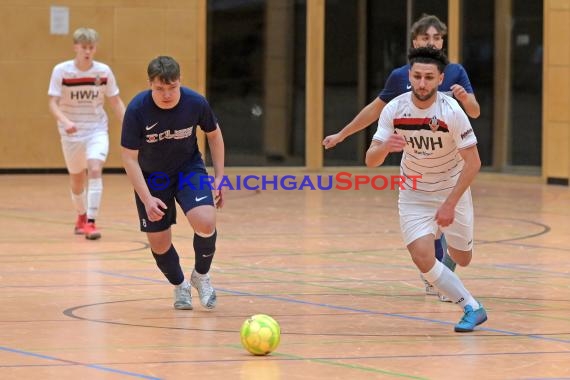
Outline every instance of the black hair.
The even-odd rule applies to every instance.
[[[448,58],[442,50],[429,46],[425,47],[412,48],[409,50],[408,57],[410,67],[412,67],[414,63],[420,63],[435,64],[437,67],[439,72],[442,73],[444,72],[445,68],[449,62]]]
[[[160,81],[167,84],[174,82],[180,79],[180,67],[178,63],[172,57],[168,56],[158,56],[149,63],[147,70],[148,77],[149,81],[153,81],[155,78],[159,78]]]

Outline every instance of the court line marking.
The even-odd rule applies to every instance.
[[[416,321],[445,325],[455,325],[454,322],[445,321],[396,313],[388,313],[365,309],[355,308],[347,306],[336,305],[325,303],[319,303],[284,297],[231,290],[230,289],[216,288],[217,291],[240,296],[250,296],[278,301],[312,306],[336,310],[340,310],[363,314],[380,315],[392,318],[397,318]],[[484,331],[497,333],[505,335],[521,337],[526,337],[534,339],[564,343],[570,343],[570,339],[553,338],[538,334],[526,334],[512,331],[490,328],[482,326],[478,326],[475,331]],[[91,319],[74,316],[73,312],[82,306],[65,309],[64,314],[70,317],[87,320]],[[124,276],[119,273],[115,273],[107,271],[96,271],[100,273],[116,277],[134,278],[132,276]],[[145,281],[150,281],[155,283],[159,280],[141,277],[136,278]],[[97,321],[103,323],[107,323],[104,321]],[[93,305],[84,305],[88,307]]]
[[[41,359],[59,362],[98,370],[138,378],[152,380],[163,380],[160,378],[146,375],[122,370],[116,369],[101,365],[95,364],[88,364],[70,360],[63,359],[52,356],[40,354],[28,351],[11,348],[3,346],[0,346],[0,350],[7,352],[33,357]]]

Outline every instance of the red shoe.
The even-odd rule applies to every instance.
[[[96,240],[100,238],[101,234],[97,229],[95,225],[95,223],[89,222],[85,224],[83,229],[85,234],[85,238],[91,240]]]
[[[81,214],[83,215],[78,215],[77,218],[74,229],[74,233],[78,235],[82,235],[86,232],[84,232],[84,227],[87,222],[87,219],[86,214]]]

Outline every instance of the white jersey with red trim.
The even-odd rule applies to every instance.
[[[58,123],[60,135],[70,139],[79,139],[91,134],[99,132],[106,132],[108,128],[108,118],[104,108],[104,98],[119,95],[119,90],[115,78],[109,66],[100,62],[94,61],[90,69],[86,71],[82,71],[77,68],[73,60],[69,60],[56,65],[52,72],[48,93],[51,96],[60,97],[59,104],[60,110],[72,121],[76,124],[77,132],[70,136],[65,133],[63,125]]]
[[[437,93],[436,101],[427,109],[419,109],[412,102],[413,93],[409,92],[395,98],[385,106],[380,116],[377,133],[373,136],[373,140],[386,141],[392,133],[403,135],[407,143],[404,149],[400,169],[401,173],[406,179],[406,188],[412,189],[414,185],[413,176],[416,176],[415,184],[416,190],[424,192],[449,192],[455,185],[464,165],[459,150],[470,147],[478,143],[471,125],[465,113],[456,100],[440,92]]]

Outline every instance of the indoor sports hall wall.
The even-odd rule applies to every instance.
[[[570,44],[567,39],[570,34],[570,0],[545,0],[544,7],[544,42],[545,48],[544,52],[543,81],[543,150],[543,175],[548,183],[568,184],[570,174]]]
[[[145,69],[149,60],[159,54],[171,54],[181,62],[183,71],[183,83],[205,93],[206,61],[206,12],[207,0],[174,0],[164,3],[147,0],[69,0],[55,3],[45,0],[0,0],[0,13],[3,17],[0,26],[0,66],[3,76],[3,90],[0,94],[0,170],[19,169],[65,168],[54,119],[48,111],[47,87],[52,68],[56,63],[73,58],[71,32],[81,26],[93,27],[99,31],[101,39],[96,59],[110,64],[118,80],[123,100],[127,103],[135,93],[146,87]],[[570,66],[570,48],[566,36],[570,35],[570,0],[536,0],[544,2],[544,42],[542,140],[542,175],[549,183],[567,183],[570,176]],[[53,4],[70,8],[70,35],[50,35],[50,8]],[[111,152],[106,168],[120,168],[119,145],[120,127],[110,114]],[[461,2],[477,0],[448,0],[448,4],[456,6]],[[316,136],[306,144],[318,144],[320,137]],[[500,0],[507,3],[513,0]]]
[[[2,20],[0,27],[0,67],[3,83],[0,99],[0,169],[51,168],[65,168],[55,121],[49,112],[47,91],[52,68],[58,62],[74,58],[72,34],[77,27],[92,27],[100,33],[100,39],[96,59],[110,65],[117,78],[123,100],[126,105],[137,92],[146,88],[146,68],[149,61],[157,55],[173,55],[182,65],[183,83],[203,93],[205,88],[205,36],[206,0],[171,0],[167,2],[140,0],[72,0],[55,2],[44,0],[1,0],[0,5]],[[69,35],[50,35],[50,9],[52,5],[69,7]],[[111,148],[107,168],[121,168],[119,145],[120,127],[109,108]]]

